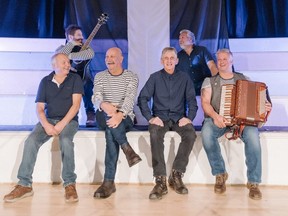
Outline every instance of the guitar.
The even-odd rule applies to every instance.
[[[82,46],[75,46],[72,50],[72,52],[79,52],[87,49],[87,48],[98,31],[100,29],[101,25],[105,24],[109,17],[108,18],[108,14],[104,13],[98,18],[98,21],[96,25],[89,36],[85,42]],[[80,75],[83,80],[84,78],[86,69],[91,60],[90,58],[89,60],[85,60],[79,61],[80,60],[74,61],[71,60],[71,71],[76,73]]]

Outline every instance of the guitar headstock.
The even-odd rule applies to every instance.
[[[101,25],[106,23],[106,22],[109,18],[108,14],[105,13],[101,14],[101,15],[98,19],[98,24],[100,24]]]

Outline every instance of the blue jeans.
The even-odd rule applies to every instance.
[[[221,152],[220,146],[218,140],[218,138],[225,134],[229,129],[229,127],[223,128],[219,128],[214,124],[213,119],[209,118],[205,118],[204,123],[201,130],[202,138],[203,145],[205,150],[212,170],[212,174],[215,175],[221,174],[226,172],[225,165]],[[262,170],[261,157],[261,148],[258,128],[251,126],[245,126],[241,139],[244,143],[247,171],[248,182],[253,183],[260,183],[261,181]]]
[[[178,123],[176,123],[171,120],[169,121],[164,121],[164,128],[153,124],[149,124],[150,141],[151,145],[152,158],[153,176],[166,176],[166,167],[164,153],[164,137],[167,131],[171,130],[176,132],[180,135],[181,139],[177,153],[174,161],[172,167],[172,169],[185,173],[187,165],[189,161],[189,156],[192,150],[196,137],[195,129],[192,124],[188,124],[184,126],[179,127]]]
[[[37,156],[39,150],[42,145],[52,137],[47,135],[44,129],[40,123],[37,123],[33,130],[25,141],[23,154],[22,161],[20,165],[18,173],[19,185],[31,187],[32,185],[32,176]],[[76,180],[75,168],[74,157],[74,147],[73,138],[77,131],[79,126],[77,121],[72,120],[62,131],[59,136],[59,141],[63,165],[62,170],[62,178],[64,182],[64,187],[70,184],[74,184]],[[60,120],[47,119],[51,124],[55,125]]]
[[[119,147],[124,144],[127,144],[128,142],[126,134],[133,126],[133,123],[130,117],[127,116],[118,126],[117,128],[111,128],[107,126],[106,122],[109,118],[105,113],[105,112],[97,110],[96,113],[96,120],[98,124],[98,126],[101,130],[105,130],[106,145],[105,162],[105,169],[104,180],[109,181],[114,181],[117,167],[117,163],[119,156]]]

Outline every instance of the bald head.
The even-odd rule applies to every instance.
[[[121,49],[117,47],[113,47],[113,48],[108,49],[106,53],[105,60],[106,65],[110,73],[115,74],[119,74],[121,70],[121,74],[123,69],[122,67],[122,64],[124,57],[123,57]]]
[[[106,54],[109,53],[115,53],[113,54],[118,55],[122,56],[122,50],[120,48],[116,47],[111,47],[113,48],[109,48],[106,53]]]

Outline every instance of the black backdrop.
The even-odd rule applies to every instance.
[[[43,0],[39,1],[33,0],[0,0],[0,37],[60,38],[64,36],[64,27],[71,23],[77,23],[83,27],[86,37],[97,21],[98,16],[103,12],[108,12],[110,16],[110,21],[105,30],[101,31],[101,34],[97,35],[100,38],[122,38],[127,39],[127,0]],[[198,38],[203,38],[207,32],[199,29],[203,27],[202,21],[206,29],[214,26],[215,21],[220,22],[217,26],[227,28],[229,38],[262,37],[288,37],[288,0],[170,0],[171,10],[171,35],[172,39],[176,37],[176,33],[182,25],[180,21],[185,21],[196,33]],[[220,19],[223,15],[226,19]],[[200,9],[195,12],[195,8]]]

